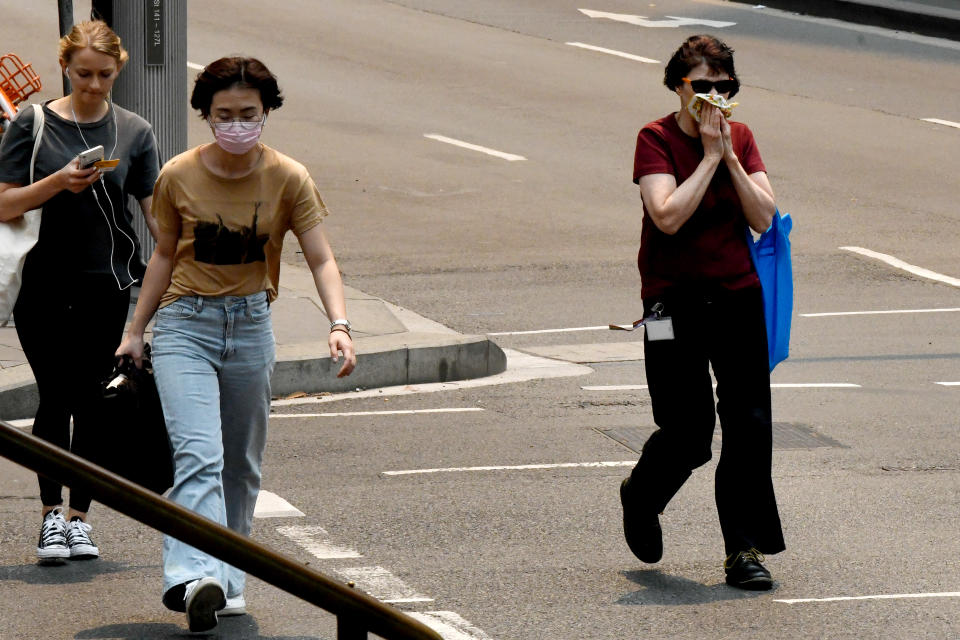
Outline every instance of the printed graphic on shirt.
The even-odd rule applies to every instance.
[[[198,221],[194,232],[195,261],[205,263],[219,265],[230,265],[247,264],[266,261],[264,247],[269,239],[269,234],[257,234],[258,211],[263,202],[255,202],[251,226],[243,226],[238,230],[231,230],[224,224],[221,216],[217,214],[218,223]]]

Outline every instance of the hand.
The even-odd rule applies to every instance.
[[[721,115],[721,135],[723,140],[724,148],[723,159],[728,162],[738,159],[734,152],[732,140],[731,127],[729,121]]]
[[[342,352],[343,358],[343,363],[337,375],[338,378],[348,376],[352,372],[356,365],[356,356],[350,334],[344,331],[338,329],[330,332],[328,341],[330,349],[331,357],[334,363],[339,362],[339,356]]]
[[[128,333],[118,348],[115,353],[115,357],[121,357],[128,354],[133,360],[137,369],[142,368],[142,363],[144,351],[143,335],[132,335]]]
[[[79,158],[75,158],[57,172],[62,188],[70,191],[74,193],[80,193],[98,179],[101,174],[99,169],[95,167],[91,167],[87,169],[79,169]]]
[[[723,128],[725,124],[729,136],[729,125],[718,108],[711,104],[705,102],[702,108],[699,129],[705,157],[710,157],[718,159],[722,158],[726,155],[725,142],[723,134]]]

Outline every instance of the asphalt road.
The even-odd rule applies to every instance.
[[[937,383],[960,381],[960,288],[840,247],[862,247],[954,279],[960,278],[960,191],[955,158],[960,129],[922,119],[960,123],[960,45],[948,42],[714,1],[608,2],[587,6],[569,1],[289,0],[279,3],[210,1],[190,4],[189,61],[201,64],[228,53],[256,54],[278,75],[288,103],[269,118],[264,140],[307,164],[332,210],[328,231],[348,283],[466,333],[497,333],[591,327],[636,319],[640,306],[636,260],[642,204],[630,177],[635,134],[642,125],[677,108],[675,96],[662,86],[663,63],[687,34],[714,31],[734,46],[743,85],[736,114],[756,135],[782,210],[792,213],[796,308],[791,358],[776,369],[774,383],[856,386],[776,388],[774,476],[789,550],[768,560],[778,588],[765,594],[740,593],[723,585],[722,544],[713,503],[712,462],[696,473],[663,515],[666,553],[653,568],[634,560],[622,540],[617,487],[629,466],[501,467],[631,461],[637,455],[612,435],[634,445],[654,428],[645,390],[583,389],[645,383],[635,336],[605,331],[497,335],[500,345],[568,361],[594,361],[588,375],[398,396],[385,393],[321,405],[277,406],[277,413],[359,412],[352,416],[276,418],[267,452],[263,487],[303,511],[302,517],[257,519],[254,537],[330,573],[378,567],[406,588],[383,578],[370,584],[406,610],[449,623],[448,638],[960,638],[959,387]],[[54,570],[34,567],[37,490],[31,474],[0,461],[0,638],[173,638],[185,635],[182,619],[160,606],[159,535],[104,508],[92,520],[104,559]],[[222,623],[220,638],[333,638],[333,618],[253,579],[247,593],[251,615]],[[45,80],[57,77],[52,47],[57,15],[21,5],[4,7],[3,45],[31,61]],[[644,16],[650,20],[706,20],[734,24],[647,27],[585,15],[580,9]],[[526,158],[511,161],[427,138],[433,133]],[[362,556],[321,559],[302,544],[304,538]],[[654,65],[576,46],[571,41],[662,61]],[[373,410],[472,409],[467,412],[374,415]],[[207,140],[203,123],[193,119],[191,145]]]

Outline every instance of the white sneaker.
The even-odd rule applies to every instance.
[[[64,518],[62,507],[56,507],[44,516],[37,548],[37,555],[39,564],[46,565],[62,564],[70,555],[66,535],[67,524]]]
[[[86,559],[94,559],[99,557],[99,549],[90,537],[89,533],[92,529],[92,526],[82,521],[76,516],[67,524],[66,535],[66,543],[69,548],[69,554],[70,558],[75,560]]]
[[[187,622],[189,630],[193,632],[206,631],[212,629],[217,626],[217,611],[223,609],[226,604],[226,600],[223,588],[215,578],[205,577],[191,582],[186,585],[184,598]]]
[[[240,594],[239,596],[231,597],[227,597],[226,602],[226,606],[218,612],[219,617],[228,616],[237,616],[246,614],[246,605],[244,595]]]

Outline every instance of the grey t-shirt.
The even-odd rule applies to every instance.
[[[103,179],[77,194],[64,189],[44,204],[38,242],[28,256],[24,271],[25,286],[36,278],[56,277],[61,284],[75,274],[112,274],[123,288],[142,277],[143,270],[138,239],[132,225],[132,214],[127,205],[129,196],[140,199],[151,195],[160,169],[156,141],[150,124],[134,113],[113,104],[104,119],[90,123],[78,123],[55,114],[44,102],[45,123],[36,162],[34,180],[39,180],[58,171],[85,149],[102,144],[106,159],[120,158],[120,162],[114,171],[103,174]],[[0,142],[0,182],[28,185],[33,144],[33,107],[26,107],[19,113]]]

